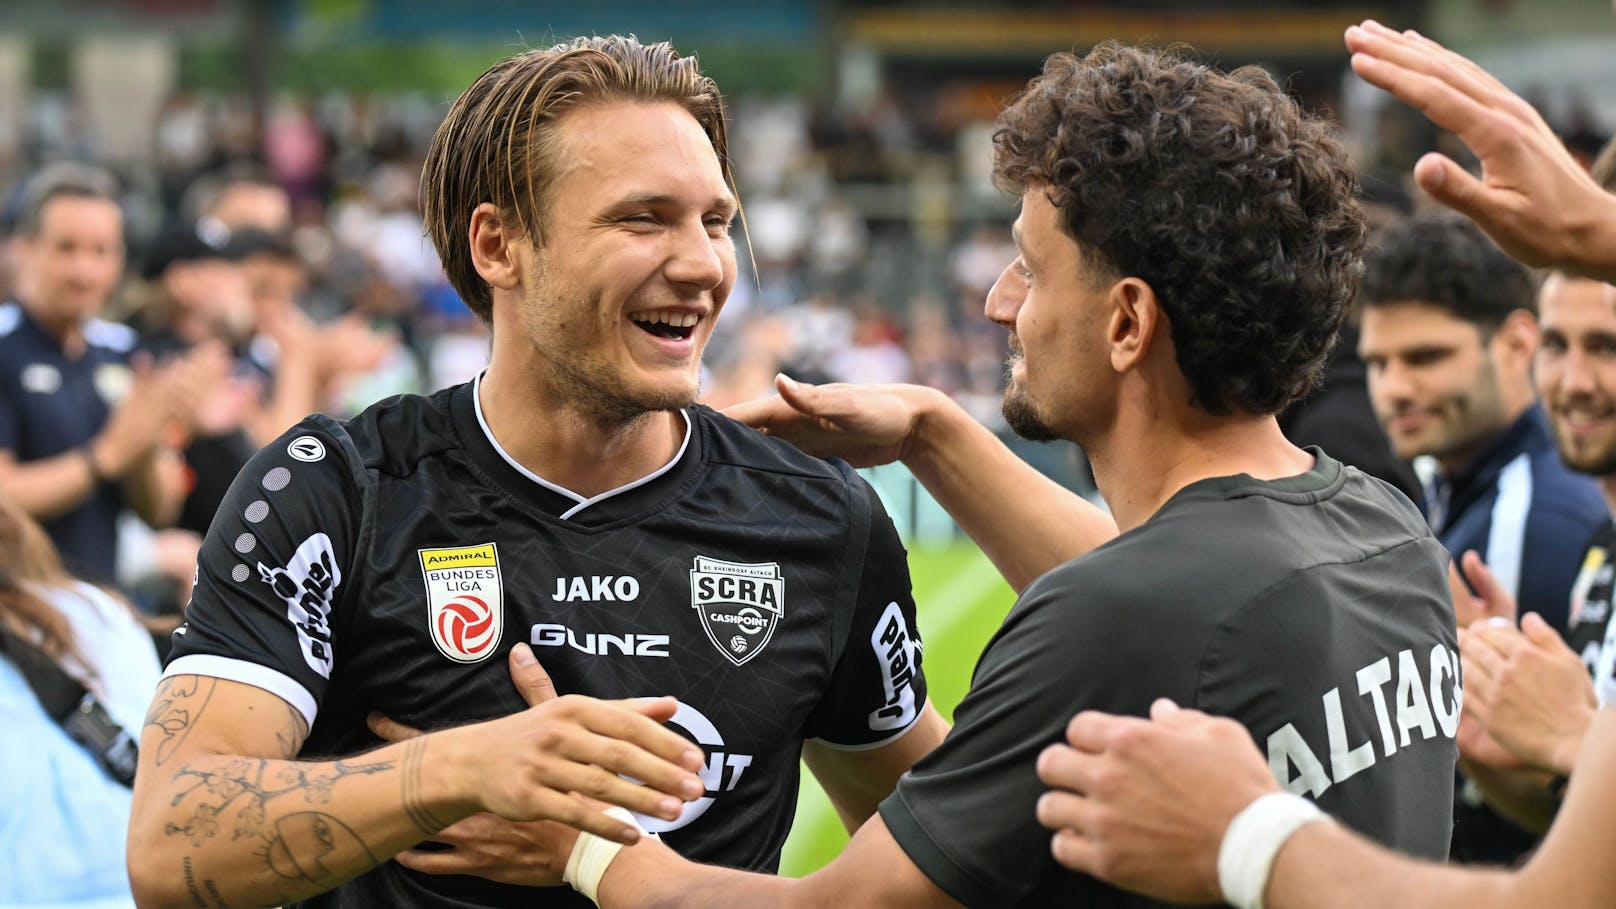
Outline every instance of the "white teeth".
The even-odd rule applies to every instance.
[[[674,327],[682,327],[686,328],[695,326],[699,320],[699,316],[693,313],[677,313],[666,311],[642,311],[629,314],[629,318],[634,321],[652,324],[667,324]]]

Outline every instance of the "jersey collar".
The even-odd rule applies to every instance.
[[[541,498],[550,506],[546,509],[562,520],[580,519],[592,523],[602,518],[610,520],[620,515],[622,509],[617,505],[627,505],[628,501],[642,501],[640,497],[626,494],[643,489],[649,494],[665,485],[660,480],[681,477],[685,470],[675,470],[684,464],[694,435],[692,418],[687,408],[679,411],[685,426],[684,437],[678,450],[669,461],[653,472],[615,488],[587,497],[543,478],[524,466],[508,453],[493,434],[485,419],[480,398],[480,385],[483,374],[479,373],[471,384],[470,393],[473,413],[481,436],[498,459],[513,472],[529,484],[550,494]],[[580,516],[586,509],[590,514]]]

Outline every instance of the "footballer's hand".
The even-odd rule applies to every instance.
[[[514,821],[555,821],[628,845],[638,840],[640,831],[579,800],[578,795],[653,817],[676,819],[684,802],[700,797],[705,790],[694,771],[703,766],[702,753],[687,740],[660,724],[673,717],[678,702],[671,698],[605,701],[578,695],[557,696],[527,644],[521,643],[513,649],[509,663],[519,688],[536,705],[508,717],[433,733],[454,754],[449,766],[459,773],[458,790],[469,793],[475,809]],[[409,728],[373,714],[370,727],[384,738],[408,737]]]
[[[561,885],[563,872],[579,832],[574,828],[550,821],[525,822],[509,821],[489,813],[479,813],[468,817],[434,834],[430,841],[394,856],[398,863],[417,872],[436,875],[469,875],[508,884],[539,887]]]
[[[1164,699],[1153,704],[1150,720],[1087,711],[1077,715],[1067,727],[1068,744],[1051,745],[1038,758],[1039,779],[1054,788],[1037,801],[1037,819],[1056,832],[1051,847],[1056,860],[1066,867],[1150,896],[1177,902],[1214,903],[1223,900],[1216,867],[1223,834],[1236,814],[1258,798],[1279,788],[1245,728],[1234,721],[1178,708]]]
[[[929,410],[949,403],[941,392],[925,386],[899,384],[859,385],[840,383],[820,385],[798,382],[780,373],[775,380],[779,395],[733,406],[723,411],[727,416],[788,441],[805,452],[820,457],[840,457],[856,467],[871,467],[903,459],[907,454],[921,420]]]
[[[1417,161],[1414,180],[1430,195],[1474,220],[1507,254],[1531,266],[1564,266],[1601,281],[1616,281],[1616,265],[1609,248],[1616,212],[1616,200],[1605,193],[1530,105],[1473,62],[1412,31],[1398,32],[1370,20],[1348,29],[1344,40],[1353,53],[1351,66],[1359,76],[1419,110],[1439,126],[1456,134],[1482,162],[1482,175],[1477,178],[1447,156],[1432,152]]]
[[[1489,735],[1528,765],[1569,777],[1587,728],[1592,724],[1598,705],[1590,677],[1580,657],[1560,637],[1557,632],[1533,612],[1523,618],[1520,629],[1501,623],[1481,623],[1468,630],[1460,643],[1464,667],[1466,710],[1483,718]]]

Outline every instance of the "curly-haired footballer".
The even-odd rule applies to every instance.
[[[918,763],[834,863],[803,880],[780,880],[691,864],[649,841],[590,862],[603,906],[1136,906],[1153,904],[1056,865],[1035,816],[1037,756],[1083,708],[1142,715],[1159,696],[1238,719],[1263,748],[1278,780],[1376,840],[1422,856],[1443,857],[1448,843],[1459,709],[1458,661],[1443,551],[1405,496],[1316,449],[1296,449],[1283,438],[1273,414],[1312,388],[1358,281],[1365,229],[1345,155],[1325,124],[1306,115],[1259,69],[1220,72],[1165,54],[1106,44],[1085,57],[1057,54],[999,121],[996,178],[1023,201],[1014,231],[1020,254],[990,291],[985,314],[1013,332],[1006,414],[1024,435],[1068,438],[1084,445],[1121,534],[1077,558],[1096,529],[1095,514],[1032,483],[1029,471],[934,392],[911,388],[812,388],[781,382],[786,400],[747,409],[745,419],[815,447],[901,455],[1016,582],[1039,570],[983,654],[948,739]]]

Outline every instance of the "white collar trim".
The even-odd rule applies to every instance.
[[[496,439],[485,419],[480,398],[480,385],[483,373],[479,373],[473,381],[474,408],[478,423],[492,447],[511,467],[533,482],[544,488],[574,501],[575,505],[558,516],[565,521],[589,506],[647,484],[668,472],[682,459],[688,447],[692,431],[692,422],[687,412],[682,409],[678,412],[685,422],[685,435],[678,450],[668,462],[652,473],[623,485],[603,492],[591,497],[585,497],[573,491],[546,480],[531,471],[511,456]]]

